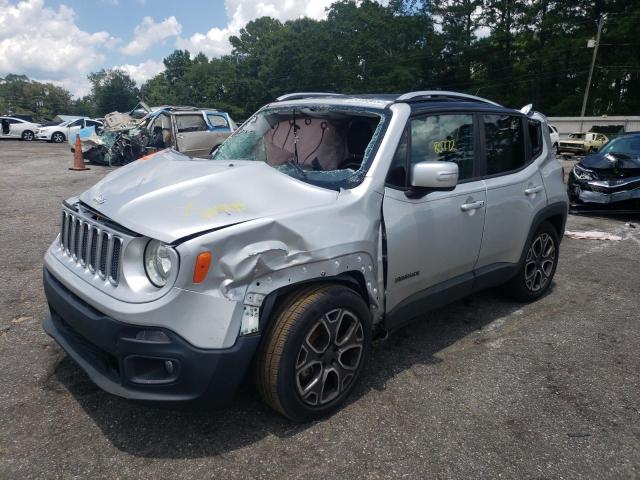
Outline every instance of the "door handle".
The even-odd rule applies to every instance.
[[[479,209],[483,207],[484,207],[485,203],[484,201],[476,201],[470,203],[464,204],[460,207],[463,212],[467,212],[473,210]]]
[[[534,187],[528,188],[524,190],[525,195],[533,195],[542,191],[544,187],[540,186],[536,186]]]

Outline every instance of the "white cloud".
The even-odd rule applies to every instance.
[[[182,27],[175,16],[170,16],[161,22],[156,23],[152,17],[147,16],[143,18],[143,22],[134,28],[134,39],[120,50],[125,54],[130,55],[139,55],[147,51],[155,44],[171,37],[177,36],[181,33]]]
[[[244,26],[250,21],[263,16],[270,16],[282,21],[303,17],[318,19],[326,18],[326,9],[336,0],[315,0],[311,2],[302,2],[296,0],[271,1],[267,0],[225,0],[225,9],[230,20],[227,26],[223,28],[213,28],[205,33],[196,33],[187,38],[177,37],[176,46],[181,49],[186,49],[193,53],[201,52],[211,56],[220,56],[231,52],[231,46],[228,39],[233,35],[237,35]]]
[[[0,0],[0,74],[18,73],[64,85],[75,93],[79,93],[80,78],[86,85],[85,75],[104,60],[103,51],[114,47],[119,40],[104,32],[89,33],[78,28],[75,22],[75,11],[63,4],[57,9],[44,7],[44,0],[25,0],[14,2],[7,0]]]
[[[141,85],[159,73],[165,70],[164,63],[153,60],[148,60],[137,65],[127,64],[112,67],[115,69],[119,69],[124,71],[135,80],[138,85]]]

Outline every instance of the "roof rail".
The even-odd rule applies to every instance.
[[[396,100],[396,102],[417,101],[423,99],[443,97],[452,99],[469,100],[490,104],[495,106],[502,107],[502,105],[481,97],[462,93],[440,90],[429,90],[425,91],[418,91],[406,93],[400,96]]]
[[[297,93],[292,93],[283,95],[277,98],[276,101],[294,100],[312,97],[330,97],[343,96],[343,94],[328,92],[299,92]]]

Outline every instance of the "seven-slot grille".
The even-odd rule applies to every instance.
[[[62,216],[60,240],[61,246],[68,256],[77,263],[86,268],[92,273],[96,273],[101,279],[108,279],[111,284],[117,287],[119,280],[123,239],[101,225],[67,210],[63,210]]]

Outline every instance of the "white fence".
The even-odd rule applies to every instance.
[[[594,126],[622,126],[625,132],[632,131],[640,131],[640,116],[603,116],[599,117],[548,117],[547,121],[558,129],[561,138],[566,138],[570,133],[577,132],[584,132],[588,131]]]

